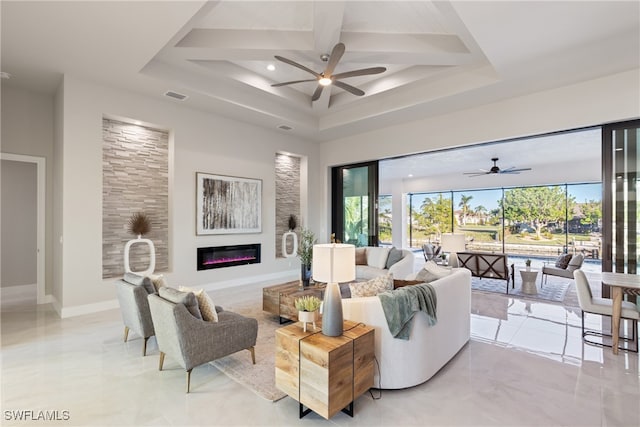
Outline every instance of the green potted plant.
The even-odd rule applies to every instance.
[[[294,305],[298,311],[298,320],[303,323],[303,329],[305,333],[307,330],[307,323],[312,323],[315,331],[316,326],[315,322],[317,318],[318,311],[321,305],[321,301],[318,297],[311,295],[307,295],[302,297],[295,300]]]
[[[308,286],[311,276],[311,268],[313,256],[313,246],[317,241],[313,232],[306,228],[301,228],[298,250],[298,255],[301,262],[301,278],[303,286]]]
[[[526,259],[525,263],[527,271],[528,270],[530,270],[531,266],[531,259]]]

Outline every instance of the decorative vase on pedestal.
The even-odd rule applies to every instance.
[[[296,257],[298,250],[298,241],[297,234],[291,230],[284,233],[282,237],[282,245],[281,250],[282,254],[285,258]],[[291,252],[287,252],[288,240],[291,237],[292,247]]]
[[[139,235],[137,239],[130,240],[125,244],[124,253],[124,268],[126,273],[134,273],[143,276],[149,276],[154,272],[155,268],[155,249],[154,245],[152,241],[148,239],[144,239]],[[130,247],[135,244],[144,244],[148,245],[149,249],[149,264],[146,270],[142,271],[132,271],[130,265]]]

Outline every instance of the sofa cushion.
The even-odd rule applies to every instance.
[[[361,281],[374,279],[375,278],[389,273],[388,271],[374,267],[366,265],[356,265],[356,278]]]
[[[366,248],[364,247],[360,247],[355,249],[355,261],[356,265],[367,265],[367,261]]]
[[[585,257],[581,254],[574,254],[568,264],[566,269],[569,271],[573,271],[579,269],[582,265],[584,258]]]
[[[394,289],[397,289],[401,287],[414,285],[424,283],[426,282],[419,280],[401,280],[395,279],[393,280],[394,284]]]
[[[429,283],[436,280],[449,275],[452,273],[452,270],[450,269],[438,266],[434,261],[427,261],[423,269],[418,272],[414,280],[420,280],[424,282]]]
[[[569,263],[572,258],[572,254],[563,254],[558,257],[555,264],[555,267],[562,269],[566,269]]]
[[[154,294],[156,291],[150,278],[149,277],[143,276],[133,273],[125,273],[123,279],[127,283],[137,286],[142,286],[146,290],[148,294]]]
[[[155,292],[158,292],[161,287],[163,287],[168,286],[168,285],[163,275],[151,275],[150,278],[155,290]]]
[[[381,269],[385,269],[390,249],[391,248],[385,247],[367,247],[366,254],[367,252],[367,265],[373,267]]]
[[[183,292],[191,292],[195,295],[198,302],[198,307],[202,316],[202,320],[213,322],[218,322],[218,316],[216,307],[209,295],[202,289],[197,290],[182,286],[178,289]]]
[[[169,287],[163,287],[159,289],[159,296],[171,302],[178,304],[183,304],[192,315],[198,319],[202,320],[202,317],[197,299],[193,292],[182,292],[177,289]]]
[[[377,294],[385,291],[394,289],[393,279],[392,275],[387,275],[383,276],[380,276],[366,282],[360,282],[350,283],[349,286],[352,298],[372,296],[376,296]]]
[[[386,269],[388,269],[403,258],[403,254],[402,250],[392,247],[389,252],[386,263]]]

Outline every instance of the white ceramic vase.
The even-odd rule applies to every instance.
[[[284,233],[282,237],[282,244],[281,248],[282,254],[285,258],[295,257],[297,255],[298,247],[298,243],[297,234],[291,230]],[[289,238],[291,238],[292,244],[292,248],[291,252],[287,252],[287,242]]]
[[[155,263],[156,259],[155,254],[155,247],[152,241],[148,239],[144,239],[140,236],[136,239],[130,240],[125,244],[124,253],[124,268],[126,273],[134,273],[143,276],[149,276],[154,272],[155,268]],[[130,265],[130,248],[135,244],[144,244],[148,245],[149,249],[149,258],[150,256],[149,264],[146,270],[142,271],[132,271]]]

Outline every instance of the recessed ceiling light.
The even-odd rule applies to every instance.
[[[267,70],[272,71],[274,71],[276,69],[275,65],[272,64],[268,64],[267,66]]]
[[[413,177],[413,174],[409,174],[408,176],[409,178]]]

